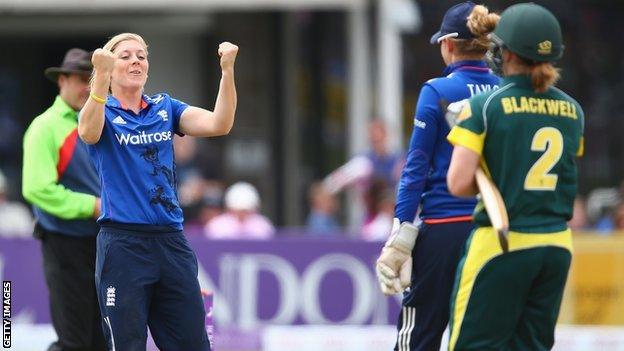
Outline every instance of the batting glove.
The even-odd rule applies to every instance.
[[[394,218],[393,225],[390,236],[383,248],[381,254],[376,263],[376,270],[377,276],[382,292],[386,295],[394,295],[402,292],[410,285],[412,265],[412,259],[411,255],[418,233],[418,229],[413,223],[407,222],[400,223],[399,219]]]

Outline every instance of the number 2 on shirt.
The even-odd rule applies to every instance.
[[[549,173],[560,159],[563,152],[563,137],[561,133],[558,129],[551,127],[545,127],[540,129],[534,134],[531,145],[531,151],[544,152],[540,158],[536,161],[530,169],[525,179],[524,186],[524,190],[537,191],[554,191],[556,187],[558,179],[558,175]]]

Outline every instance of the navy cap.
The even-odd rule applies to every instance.
[[[432,36],[430,42],[432,44],[437,44],[440,38],[448,35],[449,37],[461,39],[470,39],[474,37],[467,26],[467,18],[471,13],[475,5],[472,1],[468,1],[456,5],[450,8],[445,14],[439,31]]]

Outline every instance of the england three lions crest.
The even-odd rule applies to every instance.
[[[161,117],[163,121],[168,121],[168,112],[165,110],[161,110],[157,112],[157,115]]]

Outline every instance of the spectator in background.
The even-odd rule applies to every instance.
[[[21,176],[21,169],[19,169],[21,155],[17,151],[21,146],[21,140],[24,130],[18,117],[18,107],[23,100],[24,87],[21,85],[28,85],[23,78],[23,73],[18,73],[19,71],[3,65],[0,68],[0,131],[2,131],[2,136],[0,139],[0,167],[2,167],[4,174],[9,180],[9,184],[13,184],[11,180]],[[31,100],[29,95],[29,102]]]
[[[366,191],[363,195],[363,202],[367,210],[367,216],[364,221],[362,225],[364,227],[374,220],[378,213],[379,213],[381,201],[387,192],[393,192],[388,186],[387,182],[382,178],[375,178],[370,181],[370,184]]]
[[[368,134],[370,144],[372,149],[366,153],[366,157],[372,162],[372,175],[369,179],[383,179],[387,185],[388,188],[394,190],[400,178],[403,166],[405,162],[404,156],[402,152],[391,152],[388,148],[386,123],[383,120],[376,118],[369,123]]]
[[[202,197],[196,220],[204,227],[211,221],[223,212],[223,208],[224,186],[220,181],[212,180],[206,182],[206,186],[204,188]]]
[[[33,220],[30,212],[26,206],[19,202],[13,202],[8,200],[7,195],[7,182],[4,174],[0,170],[0,236],[7,237],[27,237],[31,235],[33,227]]]
[[[24,135],[23,151],[22,193],[25,199],[32,204],[37,220],[35,235],[42,243],[44,273],[49,291],[49,298],[52,322],[59,339],[47,350],[88,350],[93,351],[106,350],[95,287],[96,236],[99,228],[94,219],[100,215],[100,181],[87,152],[86,145],[77,137],[78,111],[82,109],[89,96],[88,82],[92,70],[90,53],[80,49],[71,49],[67,53],[60,67],[52,67],[45,70],[45,76],[59,86],[59,94],[51,107],[34,119]]]
[[[340,167],[329,174],[324,180],[325,185],[331,193],[336,193],[348,186],[357,185],[361,188],[365,193],[371,185],[373,180],[378,179],[382,179],[390,189],[394,190],[401,175],[402,168],[405,161],[403,153],[399,152],[389,152],[387,144],[387,132],[385,124],[381,119],[374,119],[369,123],[368,132],[368,136],[371,149],[365,153],[356,156]]]
[[[308,195],[310,210],[306,222],[306,228],[309,233],[316,236],[328,236],[339,231],[340,227],[335,217],[338,207],[338,203],[334,195],[329,192],[320,182],[315,182],[310,186]]]
[[[245,182],[238,182],[229,187],[225,194],[225,212],[211,220],[205,227],[205,235],[211,239],[269,239],[275,235],[275,228],[268,218],[258,213],[260,206],[260,198],[258,192],[254,186]]]
[[[573,213],[573,217],[568,223],[569,228],[573,231],[580,231],[588,229],[588,219],[585,201],[581,196],[577,196],[574,202]]]
[[[189,177],[200,177],[201,175],[199,170],[197,169],[195,159],[196,159],[197,141],[195,137],[188,136],[182,137],[176,135],[174,138],[174,153],[176,165],[176,175],[179,183],[184,183]]]
[[[586,207],[588,216],[593,224],[593,231],[598,234],[603,235],[610,235],[615,228],[614,217],[615,209],[621,201],[620,193],[617,188],[596,188],[589,193],[587,197]]]
[[[198,212],[201,207],[202,198],[206,184],[206,180],[202,176],[196,166],[195,158],[197,146],[197,142],[195,137],[188,136],[182,137],[175,135],[173,139],[174,145],[174,152],[176,179],[178,190],[178,198],[180,206],[183,211],[185,219],[185,225],[187,233],[192,233],[197,232],[195,227],[202,227],[199,231],[203,230],[203,225],[200,225],[198,218]]]
[[[367,241],[384,241],[388,238],[388,234],[392,228],[394,215],[395,197],[394,192],[387,189],[384,189],[374,200],[373,204],[374,210],[374,214],[367,223],[365,223],[362,229],[362,236],[361,238]]]
[[[624,202],[620,202],[614,211],[614,230],[619,231],[624,231]]]
[[[203,193],[208,181],[200,176],[199,174],[192,174],[182,179],[178,178],[178,199],[184,214],[186,229],[190,231],[191,227],[198,224],[198,214],[202,204]]]
[[[368,138],[371,149],[365,153],[356,156],[352,158],[346,163],[326,176],[323,182],[325,187],[331,194],[335,194],[343,190],[347,187],[356,186],[360,199],[366,206],[365,213],[362,219],[362,223],[368,223],[374,215],[374,209],[366,199],[367,194],[373,186],[375,182],[381,180],[388,190],[395,192],[405,161],[405,155],[401,152],[393,152],[389,150],[387,140],[387,129],[384,121],[376,118],[370,121],[368,127]]]

